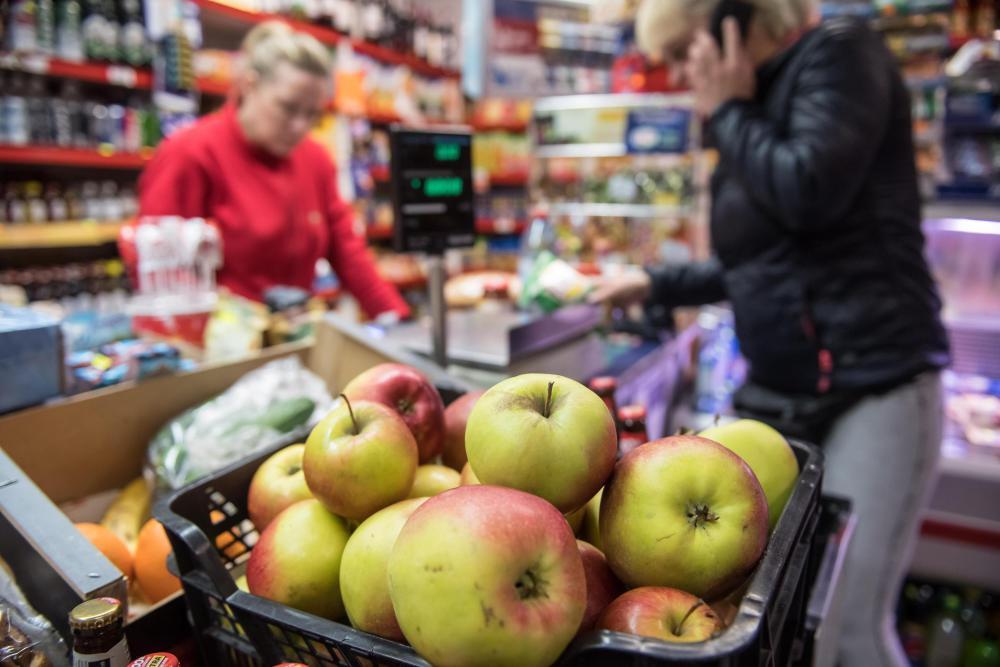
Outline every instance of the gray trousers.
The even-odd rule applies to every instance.
[[[942,396],[939,372],[929,372],[886,394],[865,398],[835,422],[824,444],[826,463],[823,491],[850,498],[858,520],[843,574],[843,622],[838,663],[843,667],[893,667],[907,665],[895,628],[895,608],[903,579],[910,564],[922,511],[926,507],[935,479],[942,435]]]

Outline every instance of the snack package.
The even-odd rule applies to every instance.
[[[563,260],[558,258],[547,249],[538,254],[523,286],[519,303],[523,309],[535,304],[546,313],[552,312],[565,305],[583,301],[592,288],[592,281]]]
[[[298,357],[290,357],[271,362],[247,374],[220,395],[201,405],[187,411],[169,422],[155,435],[148,448],[148,466],[158,490],[176,489],[252,454],[272,446],[294,433],[306,435],[310,426],[327,414],[333,402],[323,380],[303,367]]]
[[[5,563],[0,559],[0,665],[15,667],[69,667],[68,651],[64,642],[47,619],[38,614],[28,602],[14,580],[13,574]]]

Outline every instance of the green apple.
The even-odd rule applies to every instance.
[[[614,600],[606,609],[599,622],[599,628],[654,638],[669,642],[682,643],[702,642],[721,632],[722,625],[716,613],[710,605],[685,591],[663,587],[641,587],[629,591]]]
[[[279,514],[263,532],[253,549],[247,564],[246,579],[251,593],[321,617],[336,620],[344,616],[344,607],[341,597],[339,576],[342,554],[350,534],[346,522],[326,509],[319,501],[313,499],[299,502]]]
[[[603,549],[600,533],[599,525],[600,505],[604,490],[603,486],[592,499],[588,501],[584,508],[584,515],[582,528],[580,532],[582,539],[599,549]]]
[[[382,404],[368,401],[349,402],[344,396],[337,405],[313,430],[307,439],[303,461],[303,470],[309,489],[330,511],[345,518],[360,521],[382,508],[406,498],[413,485],[418,456],[416,441],[404,421],[396,412]]]
[[[305,444],[295,444],[284,448],[272,455],[262,463],[254,475],[249,487],[247,501],[247,510],[251,520],[259,532],[264,530],[273,518],[286,508],[299,501],[313,497],[306,483],[302,467]]]
[[[547,500],[564,513],[575,511],[599,490],[614,468],[617,449],[615,422],[602,399],[584,385],[565,377],[542,374],[526,374],[504,380],[489,390],[477,401],[470,414],[466,430],[466,449],[472,469],[483,484],[510,487],[534,494]]]
[[[553,664],[574,636],[583,618],[587,600],[585,573],[575,539],[564,517],[550,504],[534,495],[498,486],[475,485],[456,488],[427,500],[407,521],[393,546],[388,565],[390,594],[397,620],[407,640],[422,656],[437,667],[541,667]]]
[[[707,429],[698,435],[722,444],[745,460],[757,477],[766,495],[769,509],[769,528],[773,531],[794,488],[799,475],[799,465],[793,450],[785,438],[771,426],[755,420],[742,419]]]
[[[628,587],[659,586],[679,588],[706,599],[713,599],[731,590],[751,571],[763,553],[768,537],[768,511],[765,495],[749,466],[738,456],[718,443],[696,436],[673,436],[640,446],[621,459],[604,491],[600,507],[599,528],[604,550],[612,569]]]
[[[425,464],[417,468],[413,484],[408,497],[413,498],[428,497],[433,496],[461,485],[461,476],[459,472],[447,466],[434,464]]]
[[[404,638],[397,622],[389,595],[387,565],[392,548],[400,531],[412,513],[427,499],[415,498],[402,501],[381,510],[367,519],[353,532],[344,550],[340,571],[340,584],[345,608],[351,623],[355,628],[401,642]]]

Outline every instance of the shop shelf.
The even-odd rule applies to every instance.
[[[629,154],[625,143],[582,143],[580,144],[564,144],[540,145],[535,148],[534,155],[539,158],[580,158],[603,157],[621,157]]]
[[[141,153],[128,153],[109,151],[98,149],[79,149],[42,146],[20,146],[0,145],[0,163],[18,165],[23,164],[91,168],[130,169],[140,169],[148,162],[152,155],[152,150],[146,150]]]
[[[164,524],[169,537],[203,656],[214,665],[273,664],[290,661],[324,664],[407,665],[426,667],[427,663],[408,646],[359,631],[340,623],[326,620],[238,590],[229,570],[245,562],[259,535],[244,511],[247,487],[261,462],[275,450],[269,450],[203,479],[159,501],[153,515]],[[824,458],[819,448],[792,441],[802,472],[758,567],[752,575],[734,621],[725,632],[709,641],[688,645],[606,631],[594,631],[574,640],[558,663],[561,667],[581,665],[616,665],[691,664],[734,667],[775,667],[792,664],[805,639],[807,607],[818,564],[824,557],[825,545],[817,537],[824,508],[819,500]]]
[[[228,96],[231,84],[230,82],[224,82],[209,78],[199,77],[196,82],[196,88],[201,94],[223,97]]]
[[[94,221],[80,221],[40,224],[16,224],[0,225],[0,249],[54,248],[61,247],[85,247],[108,244],[116,241],[122,223],[101,223]]]
[[[135,68],[130,66],[90,62],[74,62],[37,54],[24,55],[2,54],[0,58],[0,69],[23,71],[27,73],[123,87],[134,89],[150,89],[152,85],[152,74],[148,68]]]
[[[476,219],[476,233],[484,235],[513,235],[522,233],[528,224],[526,220],[503,220],[499,221],[489,218]]]
[[[415,72],[426,76],[445,78],[460,78],[460,72],[450,69],[435,66],[411,54],[402,53],[373,44],[349,38],[330,28],[276,14],[253,11],[218,0],[194,0],[204,14],[212,15],[237,24],[251,25],[274,19],[284,21],[297,30],[310,34],[328,46],[334,46],[344,41],[349,42],[355,51],[387,64],[398,65],[405,65]]]
[[[508,120],[506,121],[499,121],[493,122],[479,121],[473,122],[473,129],[477,132],[499,132],[522,133],[526,132],[529,127],[530,122],[526,120]]]
[[[691,214],[692,209],[687,206],[603,203],[564,202],[549,204],[549,212],[554,215],[581,215],[587,217],[657,218],[672,218],[685,216]]]

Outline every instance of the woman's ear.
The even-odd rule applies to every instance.
[[[260,81],[260,76],[257,71],[250,67],[245,66],[240,68],[239,74],[237,77],[237,94],[239,100],[243,100],[256,89]]]

